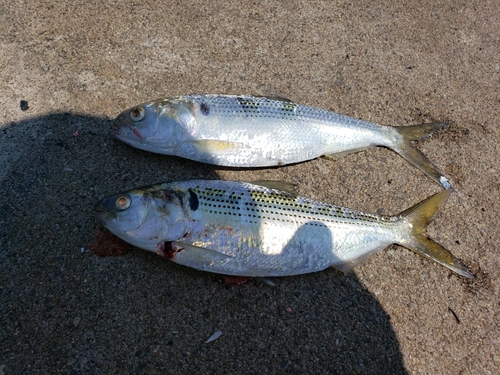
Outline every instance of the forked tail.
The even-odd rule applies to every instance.
[[[395,127],[396,131],[401,135],[401,141],[393,147],[394,150],[406,159],[412,164],[423,171],[428,176],[440,184],[446,189],[451,189],[451,186],[447,179],[443,176],[424,154],[414,147],[413,142],[425,136],[446,128],[449,123],[441,122],[435,122],[433,123],[411,126]]]
[[[407,221],[410,227],[410,232],[408,237],[400,242],[399,244],[411,250],[444,266],[456,273],[465,277],[474,278],[474,276],[465,266],[446,249],[423,234],[428,224],[432,221],[440,207],[450,195],[452,190],[444,190],[426,199],[414,206],[406,210],[399,215],[402,219]]]

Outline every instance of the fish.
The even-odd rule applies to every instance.
[[[137,247],[157,254],[176,263],[203,271],[233,276],[266,278],[297,275],[315,272],[331,267],[347,272],[373,254],[393,244],[398,244],[440,264],[457,274],[469,278],[475,277],[463,264],[441,245],[424,235],[425,230],[452,191],[443,190],[397,215],[387,216],[363,212],[317,201],[297,195],[289,183],[268,181],[249,182],[214,180],[190,180],[152,185],[148,187],[134,189],[102,199],[95,206],[95,213],[102,225],[119,238]]]
[[[119,114],[114,122],[114,137],[136,148],[156,153],[176,156],[204,163],[228,167],[272,167],[302,162],[323,156],[330,159],[338,159],[345,155],[378,146],[389,147],[445,188],[450,190],[451,184],[421,151],[414,147],[413,142],[449,126],[445,121],[409,126],[384,126],[313,107],[294,103],[287,99],[278,97],[239,96],[233,95],[188,95],[155,100],[136,106]]]

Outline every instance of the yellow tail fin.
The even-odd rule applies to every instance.
[[[442,191],[432,196],[403,212],[399,216],[410,224],[411,229],[409,237],[399,244],[417,253],[442,265],[454,272],[465,277],[474,278],[474,276],[465,266],[446,249],[437,243],[422,234],[429,223],[432,221],[440,207],[450,195],[452,190],[451,189]]]
[[[412,145],[413,142],[423,137],[448,127],[448,123],[442,122],[435,122],[426,124],[412,126],[396,127],[395,128],[402,138],[402,141],[393,147],[394,150],[406,159],[412,164],[423,171],[428,176],[440,184],[446,189],[451,189],[451,185],[448,181],[437,169],[425,155]]]

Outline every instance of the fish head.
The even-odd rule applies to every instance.
[[[119,114],[114,123],[115,130],[114,137],[134,147],[145,150],[154,152],[167,154],[171,153],[174,147],[183,140],[186,136],[185,124],[191,120],[193,116],[188,105],[184,101],[173,98],[168,99],[159,99],[133,107]]]
[[[154,136],[158,131],[158,106],[156,101],[145,103],[134,107],[127,110],[118,115],[114,122],[115,129],[114,136],[120,140],[132,145],[146,141],[150,137]]]
[[[188,229],[188,220],[184,211],[182,195],[178,192],[170,189],[164,189],[157,186],[147,188],[136,189],[105,198],[98,202],[94,208],[96,216],[103,225],[116,236],[137,247],[154,252],[161,243],[178,240],[184,236]]]

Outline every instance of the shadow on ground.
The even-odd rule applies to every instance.
[[[195,271],[164,260],[156,255],[135,249],[124,256],[101,258],[89,253],[88,246],[97,223],[93,215],[93,205],[99,198],[124,190],[157,182],[199,178],[214,179],[219,177],[213,167],[175,158],[151,154],[131,148],[110,138],[111,120],[60,113],[12,124],[0,131],[2,160],[6,162],[0,185],[0,277],[1,319],[0,326],[1,364],[5,374],[78,373],[94,374],[113,373],[153,374],[158,373],[242,373],[253,374],[276,373],[364,373],[406,373],[396,337],[387,314],[353,274],[344,275],[334,270],[294,277],[275,279],[276,287],[253,283],[240,287],[224,285],[220,276]],[[222,331],[222,337],[210,343],[204,343],[217,330]]]

